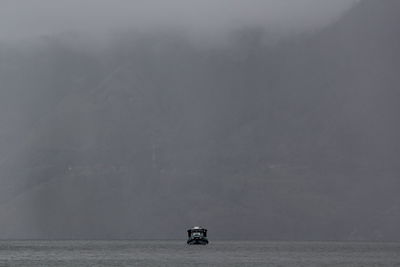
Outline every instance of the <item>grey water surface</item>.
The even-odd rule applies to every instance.
[[[240,241],[224,241],[212,242],[207,246],[187,246],[184,241],[80,241],[71,240],[67,241],[0,241],[0,266],[188,266],[192,265],[219,266],[309,266],[361,266],[365,267],[372,266],[400,266],[400,243],[366,243],[344,242],[274,242]]]

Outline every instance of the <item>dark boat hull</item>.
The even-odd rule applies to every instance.
[[[187,243],[187,244],[192,245],[207,245],[209,243],[207,239],[203,238],[192,238],[188,240]]]

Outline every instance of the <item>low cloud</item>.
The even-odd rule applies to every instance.
[[[239,0],[140,0],[129,1],[125,0],[75,0],[61,1],[39,0],[23,1],[5,0],[1,2],[0,15],[0,36],[2,40],[23,38],[54,33],[77,31],[105,34],[111,31],[133,29],[145,30],[162,26],[188,30],[196,34],[204,33],[219,34],[224,31],[237,27],[241,27],[249,25],[260,25],[269,29],[301,29],[318,27],[327,23],[339,15],[357,1],[355,0],[252,0],[243,1]]]

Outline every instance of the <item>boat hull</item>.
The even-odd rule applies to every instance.
[[[203,238],[192,238],[188,240],[187,243],[187,244],[192,245],[207,245],[209,243],[207,239]]]

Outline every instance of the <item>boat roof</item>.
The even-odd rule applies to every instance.
[[[208,230],[204,228],[199,226],[196,226],[192,228],[187,231],[200,230],[206,231]]]

